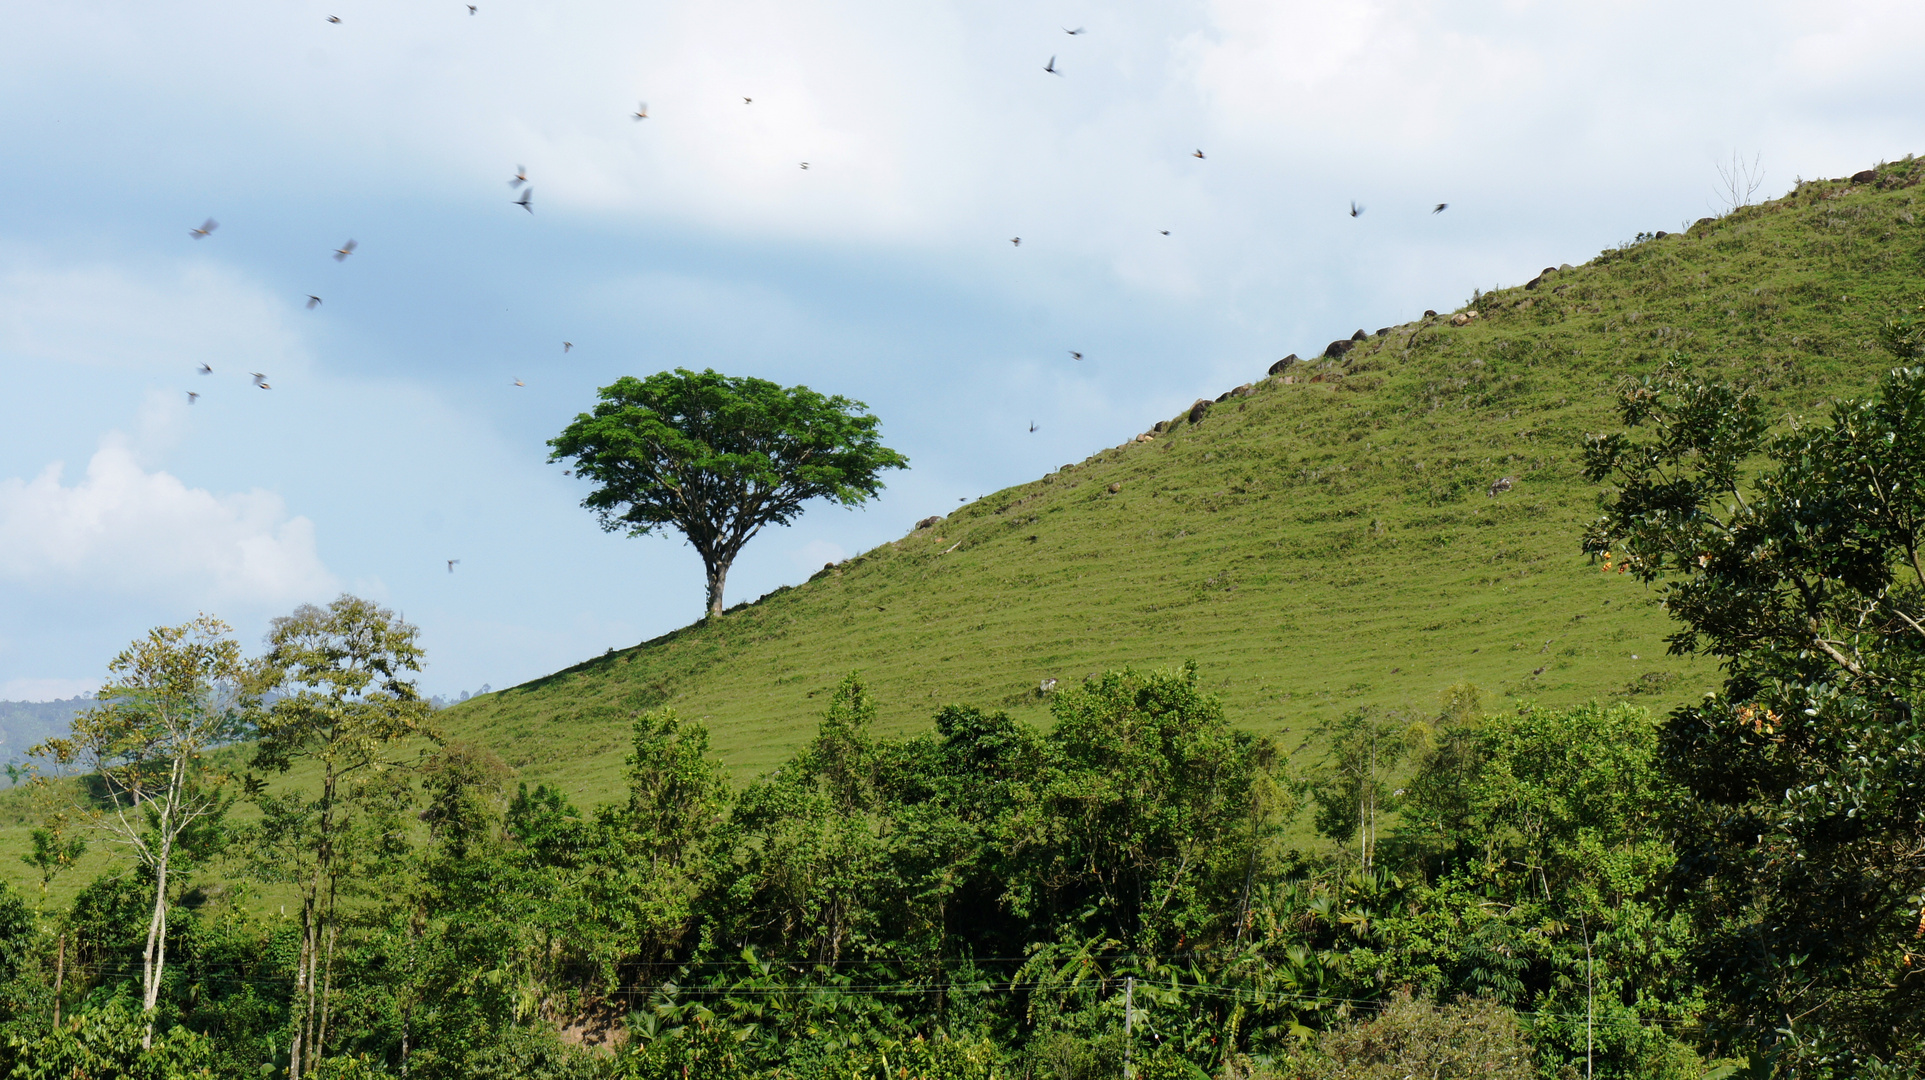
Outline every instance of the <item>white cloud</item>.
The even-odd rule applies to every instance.
[[[124,436],[105,437],[77,484],[63,484],[63,464],[53,463],[32,480],[0,479],[0,577],[23,589],[100,592],[249,607],[325,597],[336,584],[316,553],[313,524],[304,516],[290,517],[279,496],[263,490],[221,495],[188,486],[166,472],[144,470]]]

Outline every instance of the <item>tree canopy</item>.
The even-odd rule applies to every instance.
[[[704,561],[709,615],[722,613],[725,578],[736,555],[764,526],[794,521],[808,501],[820,498],[853,508],[881,490],[881,471],[907,467],[907,458],[879,443],[879,420],[861,402],[755,378],[679,369],[642,378],[624,377],[599,391],[600,402],[592,412],[578,415],[550,444],[550,462],[573,459],[573,472],[597,485],[582,504],[597,514],[604,529],[643,537],[666,527],[680,531]]]
[[[1819,1051],[1884,1058],[1915,1046],[1925,1008],[1925,979],[1918,972],[1925,865],[1925,731],[1919,713],[1925,666],[1925,368],[1893,369],[1869,399],[1835,401],[1826,424],[1792,419],[1775,435],[1749,389],[1705,380],[1675,362],[1625,388],[1620,410],[1628,431],[1591,437],[1584,457],[1587,478],[1614,486],[1583,545],[1605,568],[1661,585],[1664,605],[1679,623],[1671,651],[1715,655],[1726,669],[1722,691],[1670,717],[1660,759],[1693,796],[1677,810],[1678,887],[1700,921],[1702,970],[1720,990],[1734,1031],[1764,1016],[1787,1018],[1772,1051],[1814,1060]],[[1895,325],[1885,337],[1895,355],[1906,358],[1906,327]]]

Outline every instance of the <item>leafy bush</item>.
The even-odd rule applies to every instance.
[[[111,1000],[105,1007],[75,1017],[75,1022],[49,1034],[9,1033],[0,1054],[6,1065],[5,1080],[183,1080],[213,1076],[214,1047],[211,1039],[183,1028],[157,1033],[151,1049],[143,1050],[141,1043],[145,1026],[138,1003],[124,997]]]
[[[1381,1014],[1326,1033],[1319,1043],[1319,1054],[1306,1061],[1297,1075],[1305,1080],[1406,1080],[1413,1075],[1437,1080],[1535,1080],[1538,1074],[1532,1049],[1514,1014],[1487,999],[1470,998],[1442,1007],[1404,992],[1394,996]]]

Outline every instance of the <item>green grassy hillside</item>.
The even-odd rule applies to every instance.
[[[1044,722],[1043,679],[1073,680],[1107,667],[1197,661],[1240,725],[1298,744],[1315,724],[1360,706],[1432,708],[1442,687],[1465,680],[1482,687],[1487,705],[1626,697],[1659,709],[1704,692],[1717,677],[1713,666],[1665,655],[1667,621],[1644,589],[1590,565],[1577,554],[1577,533],[1596,505],[1575,464],[1582,435],[1612,427],[1615,388],[1681,350],[1698,366],[1753,381],[1784,414],[1816,413],[1828,397],[1862,393],[1889,362],[1874,340],[1880,321],[1925,303],[1925,161],[1904,160],[1867,182],[1823,181],[1676,235],[1642,238],[1535,283],[1475,297],[1476,320],[1454,327],[1446,315],[1373,335],[1336,360],[1309,359],[1213,407],[1195,424],[1184,414],[1152,442],[1128,442],[957,510],[945,520],[710,621],[444,711],[448,735],[493,746],[530,781],[552,781],[592,802],[615,790],[631,714],[663,703],[710,723],[718,751],[741,777],[780,762],[813,731],[825,691],[850,669],[862,670],[883,706],[883,732],[917,731],[943,702],[977,702]],[[0,874],[26,887],[30,872],[18,859],[33,810],[19,791],[0,798]]]
[[[1152,442],[1130,442],[961,508],[944,520],[725,615],[449,710],[449,733],[495,747],[526,776],[599,797],[616,783],[629,715],[663,703],[710,723],[719,753],[741,773],[778,763],[813,729],[821,694],[849,669],[861,669],[884,705],[884,730],[915,731],[943,701],[979,702],[1042,720],[1042,679],[1073,680],[1105,667],[1198,661],[1241,725],[1297,742],[1314,724],[1359,706],[1430,708],[1445,685],[1470,680],[1491,704],[1629,697],[1659,708],[1702,693],[1716,679],[1714,667],[1665,655],[1666,620],[1648,592],[1579,558],[1576,535],[1596,505],[1575,464],[1582,435],[1614,425],[1613,394],[1622,381],[1681,351],[1697,366],[1752,381],[1786,414],[1817,412],[1829,397],[1861,393],[1890,362],[1874,341],[1878,323],[1925,300],[1925,162],[1906,158],[1867,181],[1819,181],[1679,234],[1638,238],[1583,265],[1472,299],[1468,326],[1441,316],[1370,336],[1337,360],[1312,359],[1210,408],[1197,424],[1182,416]]]

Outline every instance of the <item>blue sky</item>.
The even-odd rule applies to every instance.
[[[209,611],[227,618],[251,648],[272,616],[349,589],[393,606],[424,628],[431,693],[507,685],[682,625],[701,612],[700,561],[677,539],[632,540],[601,532],[542,444],[615,377],[686,365],[759,376],[865,400],[913,466],[865,510],[822,507],[753,543],[730,576],[730,601],[752,597],[906,531],[914,520],[1118,443],[1191,402],[1257,376],[1277,357],[1405,318],[1719,209],[1717,161],[1756,158],[1771,196],[1800,176],[1842,175],[1925,147],[1916,57],[1925,51],[1925,9],[1900,2],[1658,4],[1444,3],[576,3],[314,0],[178,5],[26,0],[11,6],[0,48],[7,200],[0,227],[0,699],[61,697],[96,685],[111,654],[147,627]],[[534,214],[511,205],[516,166],[528,166]]]

